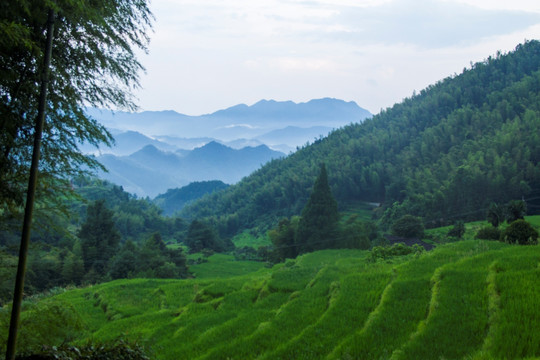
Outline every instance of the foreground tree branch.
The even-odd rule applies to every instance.
[[[26,266],[26,257],[32,221],[51,216],[46,212],[66,210],[62,199],[71,194],[70,181],[75,177],[87,174],[102,166],[93,158],[81,152],[79,146],[85,143],[97,146],[103,143],[110,146],[114,139],[104,126],[85,114],[88,106],[135,110],[131,91],[139,86],[139,72],[145,69],[135,57],[134,47],[147,51],[148,37],[145,32],[151,25],[152,15],[145,0],[98,0],[90,2],[79,0],[18,0],[0,2],[0,225],[14,223],[2,220],[20,216],[25,202],[17,278],[6,359],[14,359],[15,348]]]

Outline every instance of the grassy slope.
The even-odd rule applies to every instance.
[[[469,357],[475,359],[540,357],[540,246],[526,247],[512,246],[496,242],[468,240],[439,246],[432,252],[416,257],[395,258],[391,261],[371,263],[367,252],[351,250],[328,250],[305,255],[270,269],[244,268],[249,274],[210,279],[211,270],[221,271],[217,257],[204,265],[207,279],[173,280],[122,280],[62,293],[40,303],[69,303],[80,320],[82,331],[72,330],[69,334],[78,334],[79,341],[86,339],[101,341],[123,337],[140,341],[150,346],[159,359],[354,359],[358,358],[429,359]],[[27,329],[26,335],[36,337],[36,329]],[[29,310],[25,318],[37,317]],[[73,314],[65,318],[73,322]],[[54,333],[48,325],[45,330]],[[241,274],[238,269],[231,274]]]
[[[246,274],[250,274],[257,271],[265,272],[270,270],[265,268],[265,264],[261,262],[249,261],[236,261],[234,257],[235,256],[216,253],[208,258],[208,261],[195,265],[190,265],[190,270],[197,279],[226,278]]]

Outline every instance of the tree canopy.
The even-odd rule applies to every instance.
[[[63,0],[52,1],[34,0],[3,1],[0,5],[0,210],[14,212],[22,205],[32,150],[34,129],[33,125],[36,117],[40,78],[49,9],[55,12],[54,33],[45,127],[43,136],[37,199],[41,204],[59,199],[59,194],[69,191],[69,181],[73,176],[100,167],[96,160],[81,153],[78,148],[79,144],[86,142],[97,146],[101,143],[110,144],[113,140],[111,134],[99,123],[85,114],[85,106],[114,107],[135,109],[131,90],[139,85],[139,72],[144,69],[134,54],[136,48],[146,51],[149,39],[147,33],[151,25],[152,15],[145,1],[129,0],[96,1],[90,2]]]
[[[81,240],[83,260],[86,270],[94,269],[95,272],[101,275],[105,273],[108,262],[116,252],[118,248],[120,240],[120,235],[114,224],[113,217],[113,212],[105,206],[105,200],[99,200],[94,202],[88,207],[86,220],[82,225],[77,235]]]
[[[218,235],[210,225],[200,221],[194,220],[190,225],[186,236],[185,243],[189,248],[190,253],[200,252],[204,249],[208,249],[220,252],[224,250],[225,248],[223,241],[219,237]]]

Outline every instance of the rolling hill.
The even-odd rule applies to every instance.
[[[213,192],[227,188],[229,185],[217,180],[212,181],[194,182],[180,188],[169,189],[164,193],[157,196],[153,201],[156,205],[162,209],[164,215],[169,216],[182,209],[183,207],[207,194],[213,193]]]

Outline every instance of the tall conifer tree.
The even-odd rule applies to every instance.
[[[334,246],[339,215],[336,201],[333,196],[329,187],[327,173],[325,164],[323,162],[319,175],[314,184],[313,190],[307,203],[302,212],[296,236],[296,242],[300,253],[303,253],[326,248],[330,248]]]
[[[113,211],[107,208],[104,200],[97,200],[88,206],[86,222],[82,224],[81,228],[78,234],[82,246],[84,263],[86,270],[94,269],[97,274],[102,275],[106,272],[110,258],[114,256],[118,248],[120,239],[120,235],[115,226],[113,218]]]

